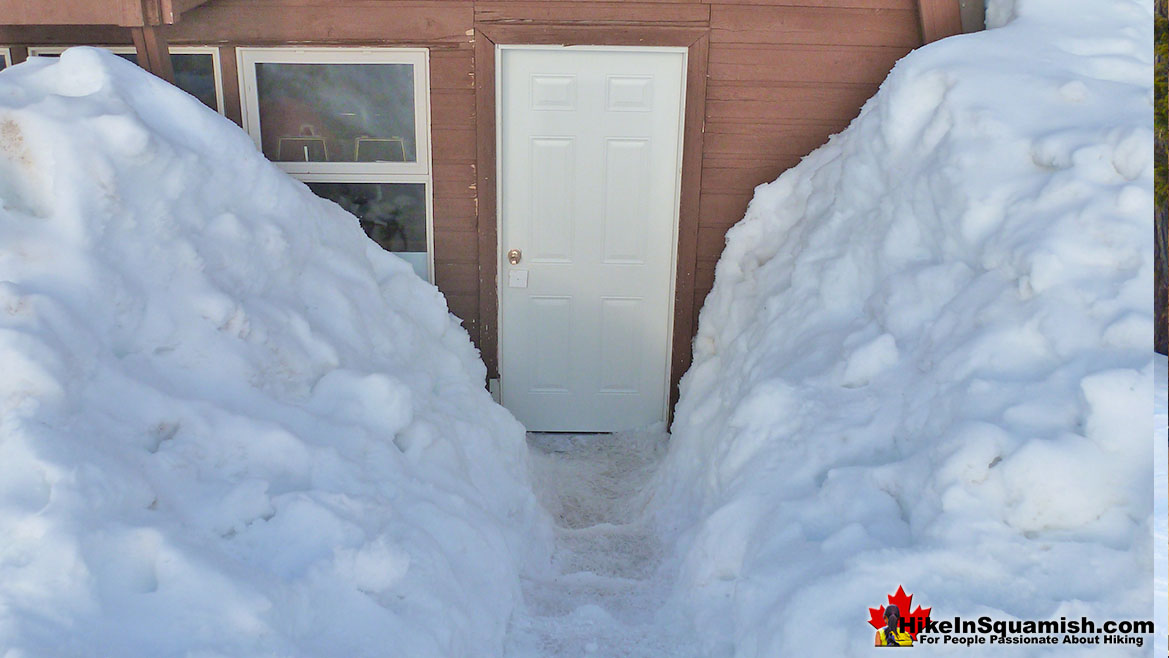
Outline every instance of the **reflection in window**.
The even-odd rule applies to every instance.
[[[218,111],[215,75],[215,63],[213,55],[209,53],[171,53],[171,62],[174,73],[176,86],[195,97],[212,109]]]
[[[333,183],[311,182],[306,184],[316,195],[333,201],[358,218],[365,233],[383,248],[402,257],[410,262],[420,277],[428,279],[425,184],[419,183]]]
[[[378,64],[323,64],[257,63],[256,72],[262,150],[270,160],[289,162],[417,162],[413,65],[396,63]]]

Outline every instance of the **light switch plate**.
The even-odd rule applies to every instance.
[[[508,286],[512,288],[528,288],[528,270],[520,270],[514,269],[509,271],[508,276]]]

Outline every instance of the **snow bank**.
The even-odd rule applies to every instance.
[[[302,656],[455,656],[501,652],[506,619],[520,599],[518,568],[545,552],[551,534],[527,484],[524,429],[483,390],[485,368],[436,289],[416,277],[409,265],[367,241],[351,216],[266,163],[243,133],[193,99],[115,57],[94,49],[73,49],[57,61],[36,59],[0,74],[0,471],[0,647],[4,656]]]
[[[1150,619],[1152,615],[1152,230],[1152,0],[1021,0],[994,5],[1006,26],[929,45],[902,60],[852,125],[775,182],[758,188],[744,220],[731,230],[701,317],[693,367],[684,379],[671,446],[658,485],[661,522],[678,534],[676,601],[689,611],[715,655],[734,650],[736,656],[866,655],[874,639],[867,608],[883,605],[900,584],[937,617]],[[1031,648],[1016,653],[1074,655],[1069,647]]]

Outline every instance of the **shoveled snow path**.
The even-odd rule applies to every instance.
[[[644,516],[642,490],[664,453],[668,435],[660,428],[616,434],[571,435],[567,434],[528,434],[534,487],[541,502],[557,520],[553,573],[524,580],[524,610],[513,618],[506,651],[509,658],[566,656],[635,657],[695,656],[696,644],[680,629],[684,626],[666,618],[661,609],[670,584],[657,577],[663,549]]]

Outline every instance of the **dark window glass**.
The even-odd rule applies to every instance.
[[[398,254],[410,262],[422,278],[428,278],[425,191],[425,183],[329,183],[311,182],[306,184],[316,195],[333,201],[358,218],[365,233],[384,249]]]
[[[416,162],[414,73],[412,64],[310,64],[258,63],[256,69],[262,150],[270,160],[289,162]]]
[[[210,53],[182,53],[171,55],[171,61],[174,72],[176,84],[179,88],[197,98],[211,109],[218,111],[217,96],[215,81],[214,58]]]
[[[215,82],[214,57],[209,53],[184,53],[171,55],[171,61],[177,87],[197,98],[211,109],[218,111],[217,94]],[[120,52],[115,55],[137,65],[138,59],[136,53]],[[39,55],[47,57],[59,57],[58,53]],[[4,65],[0,59],[0,69]]]

